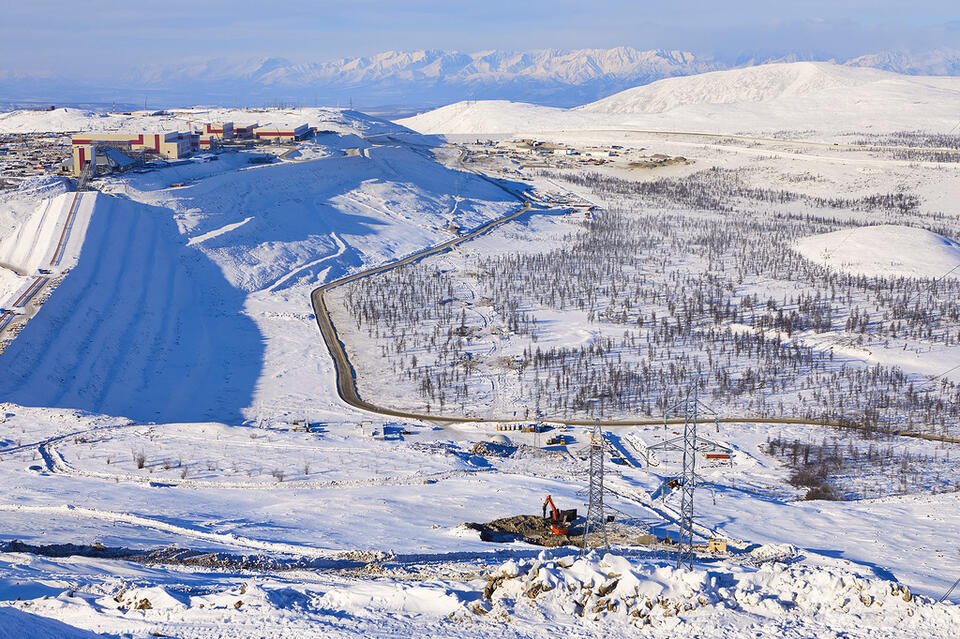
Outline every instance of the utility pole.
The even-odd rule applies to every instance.
[[[607,521],[604,504],[604,456],[606,447],[600,422],[598,419],[593,428],[590,440],[589,457],[589,496],[588,509],[581,547],[581,554],[585,554],[590,545],[588,537],[592,534],[598,537],[601,545],[605,548],[609,548],[609,542],[607,534]]]

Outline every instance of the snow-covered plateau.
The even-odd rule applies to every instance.
[[[318,133],[293,144],[240,148],[148,170],[98,176],[80,193],[67,177],[32,177],[0,198],[0,637],[483,637],[950,638],[960,634],[960,470],[960,135],[956,135],[958,81],[818,63],[795,63],[668,79],[571,110],[505,102],[463,102],[393,124],[349,109],[176,109],[155,116],[65,109],[0,113],[0,133],[51,138],[78,131],[178,130],[205,121],[309,123]],[[699,399],[692,562],[678,562],[684,401],[695,387]],[[602,450],[609,548],[583,532],[592,449]],[[510,522],[540,523],[547,494],[562,509],[579,510],[568,537],[546,532],[548,548]]]

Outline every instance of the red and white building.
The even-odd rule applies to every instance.
[[[208,150],[215,147],[220,143],[226,140],[232,140],[235,136],[233,122],[229,122],[210,123],[206,123],[202,126],[198,142],[200,148]]]
[[[254,138],[254,133],[259,124],[253,123],[254,124],[242,125],[235,125],[233,128],[235,138],[240,139],[249,139]]]
[[[254,137],[258,140],[300,140],[305,138],[310,135],[311,130],[308,124],[304,123],[296,126],[283,126],[270,124],[258,126],[254,129]]]
[[[221,140],[228,140],[234,138],[234,124],[230,121],[214,123],[207,123],[203,125],[201,135],[209,135],[217,138]]]
[[[95,133],[90,132],[72,135],[73,174],[79,177],[87,163],[95,161],[95,146],[107,146],[120,149],[129,153],[140,153],[153,154],[168,159],[179,159],[187,156],[199,148],[199,137],[195,134],[178,132],[156,133]]]

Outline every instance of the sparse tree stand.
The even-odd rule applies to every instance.
[[[584,530],[581,542],[581,554],[585,554],[591,546],[590,538],[591,534],[598,539],[597,547],[609,548],[609,542],[607,532],[607,519],[604,503],[604,456],[606,447],[600,421],[596,420],[589,443],[589,469],[588,508]]]

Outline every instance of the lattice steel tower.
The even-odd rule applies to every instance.
[[[680,519],[679,523],[680,533],[678,543],[677,568],[685,563],[692,570],[694,554],[694,495],[696,483],[697,429],[698,424],[697,420],[699,404],[698,397],[698,384],[694,383],[692,391],[688,392],[684,407],[683,451],[682,466]]]
[[[604,504],[604,458],[606,445],[599,419],[595,424],[591,435],[589,453],[589,494],[588,509],[581,547],[581,554],[585,553],[590,544],[588,537],[592,534],[597,537],[601,545],[605,548],[609,548],[609,542],[607,532],[607,519]]]

